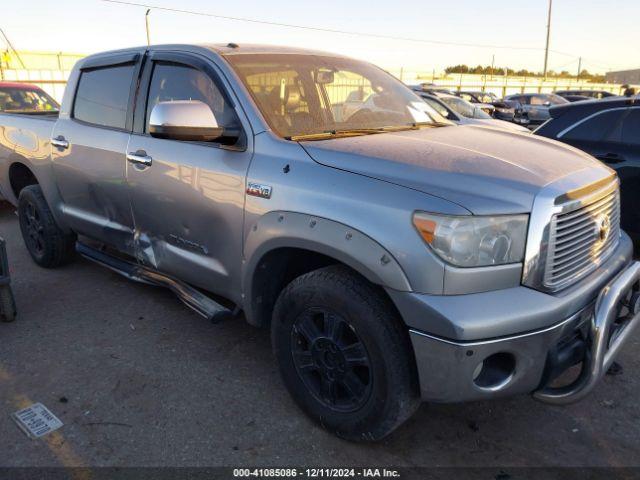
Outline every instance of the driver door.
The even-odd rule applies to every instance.
[[[228,89],[211,63],[196,55],[168,52],[153,52],[145,66],[134,124],[134,131],[129,142],[126,174],[129,187],[134,223],[134,242],[137,260],[142,264],[207,290],[232,298],[232,293],[239,291],[239,269],[241,258],[245,181],[251,155],[251,139],[244,132],[249,131],[245,119],[243,124]],[[197,99],[210,107],[219,125],[241,139],[232,144],[226,137],[211,142],[185,141],[154,137],[149,132],[149,121],[154,107],[160,102]]]

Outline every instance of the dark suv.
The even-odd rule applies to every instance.
[[[637,206],[640,199],[640,98],[617,98],[567,104],[550,108],[551,119],[535,131],[536,134],[564,142],[585,151],[616,170],[621,181],[622,226],[637,242],[640,238],[640,211]]]
[[[614,93],[606,91],[600,90],[560,90],[553,93],[569,100],[568,96],[569,97],[580,96],[587,97],[595,99],[601,99],[609,97],[616,96]]]

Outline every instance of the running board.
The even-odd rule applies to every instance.
[[[76,251],[85,258],[108,268],[126,277],[131,280],[162,287],[168,288],[183,302],[189,307],[212,322],[217,323],[234,315],[231,311],[196,289],[185,283],[166,275],[141,265],[115,257],[85,244],[76,242]]]

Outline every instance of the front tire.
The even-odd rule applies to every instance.
[[[354,272],[343,266],[329,266],[298,277],[283,290],[276,303],[272,323],[272,341],[274,351],[284,382],[294,399],[306,413],[330,431],[343,438],[356,441],[374,441],[385,437],[412,415],[419,404],[414,363],[406,329],[394,309],[373,286]]]
[[[57,225],[39,185],[30,185],[21,190],[18,202],[18,212],[20,227],[25,245],[35,263],[45,268],[54,268],[70,261],[74,254],[75,234],[65,234]]]

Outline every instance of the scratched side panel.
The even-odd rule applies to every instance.
[[[129,151],[143,151],[154,160],[149,168],[127,164],[127,176],[135,225],[136,256],[140,262],[192,284],[239,302],[240,298],[240,275],[245,178],[252,150],[235,151],[208,145],[160,139],[141,135],[132,135]]]

